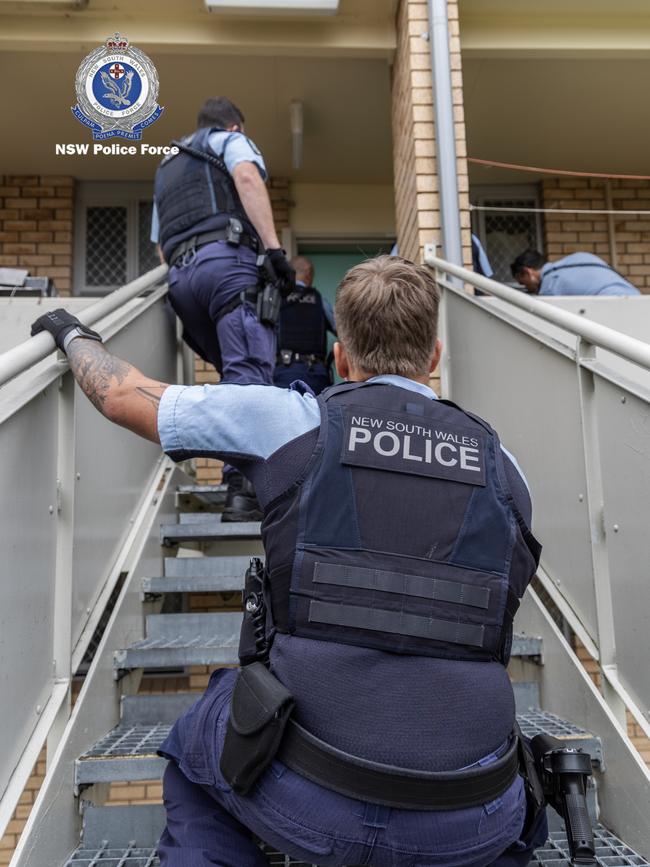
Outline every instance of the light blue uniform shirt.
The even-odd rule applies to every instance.
[[[266,181],[268,176],[263,156],[255,144],[241,132],[218,131],[211,134],[208,140],[208,144],[215,154],[223,159],[231,176],[234,169],[240,162],[253,162],[258,168],[262,179]],[[150,238],[153,243],[159,243],[159,219],[156,204],[154,199],[152,215],[151,232]]]
[[[551,263],[546,263],[541,270],[541,283],[539,292],[540,296],[591,295],[618,296],[639,295],[640,292],[600,258],[590,253],[578,252]]]
[[[196,455],[219,457],[222,453],[265,460],[286,444],[320,425],[321,417],[317,399],[311,394],[272,386],[258,385],[219,384],[199,386],[169,386],[163,393],[158,412],[158,431],[163,450],[178,461]],[[428,386],[397,375],[382,375],[372,378],[370,382],[387,383],[437,399],[435,392]],[[504,452],[529,487],[514,457],[504,447]]]

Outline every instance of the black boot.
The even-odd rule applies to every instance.
[[[262,512],[252,484],[238,472],[230,472],[227,478],[227,489],[225,505],[222,515],[222,522],[233,522],[262,521]]]

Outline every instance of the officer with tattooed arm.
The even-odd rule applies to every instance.
[[[157,382],[108,352],[98,336],[62,310],[39,317],[33,331],[48,329],[65,353],[79,385],[105,417],[157,443],[176,461],[198,454],[226,458],[255,485],[263,511],[264,570],[250,569],[239,670],[217,669],[201,699],[177,722],[160,750],[170,761],[163,781],[168,823],[158,846],[162,867],[265,867],[256,838],[299,860],[324,865],[507,867],[527,864],[547,833],[542,782],[534,775],[532,755],[517,731],[513,691],[507,675],[514,612],[537,566],[540,549],[530,530],[532,501],[520,469],[487,422],[436,396],[428,382],[442,351],[436,336],[438,292],[431,270],[397,257],[379,257],[350,269],[338,289],[335,310],[340,342],[335,345],[336,368],[345,381],[315,397],[296,382],[292,388],[228,384],[186,387]]]

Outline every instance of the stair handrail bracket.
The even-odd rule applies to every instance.
[[[442,291],[440,326],[443,348],[441,376],[444,396],[466,405],[492,423],[525,472],[532,491],[535,531],[544,546],[539,577],[566,621],[599,665],[604,699],[625,730],[627,709],[646,736],[650,738],[650,673],[647,660],[650,649],[647,614],[650,601],[644,544],[650,515],[648,463],[650,436],[643,420],[650,417],[650,344],[632,335],[650,333],[650,298],[536,298],[437,257],[433,245],[427,245],[423,261],[435,271]],[[492,297],[477,297],[464,287],[471,286]],[[596,318],[617,323],[614,329]]]
[[[5,495],[0,500],[0,536],[4,565],[0,579],[0,628],[4,637],[0,679],[4,700],[0,709],[0,729],[3,733],[3,749],[0,755],[0,837],[4,832],[43,746],[47,744],[48,761],[54,754],[71,714],[71,679],[87,649],[111,592],[127,567],[126,548],[133,543],[133,529],[152,481],[161,468],[161,449],[105,421],[78,389],[63,355],[55,353],[52,336],[42,332],[0,355],[0,485]],[[111,349],[162,381],[177,382],[179,347],[175,330],[165,306],[167,265],[159,267],[78,312],[81,322],[98,328]],[[79,299],[70,299],[69,306],[76,311],[81,305]]]

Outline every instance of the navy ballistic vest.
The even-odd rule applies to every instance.
[[[298,287],[282,302],[278,326],[278,349],[306,355],[314,355],[324,360],[327,354],[327,324],[320,293],[314,287]]]
[[[266,507],[262,531],[267,558],[273,626],[284,634],[408,655],[507,663],[511,644],[512,618],[539,559],[540,548],[517,509],[508,484],[499,439],[489,425],[452,404],[383,383],[349,383],[327,389],[319,398],[321,423],[317,444],[300,480]]]
[[[168,262],[174,250],[183,242],[196,235],[222,229],[226,226],[230,217],[235,217],[242,221],[247,232],[254,235],[232,178],[228,172],[205,160],[181,151],[177,154],[166,156],[156,171],[154,190],[160,226],[159,239],[165,258]],[[181,142],[208,155],[215,156],[208,144],[208,137],[219,129],[202,128]]]

